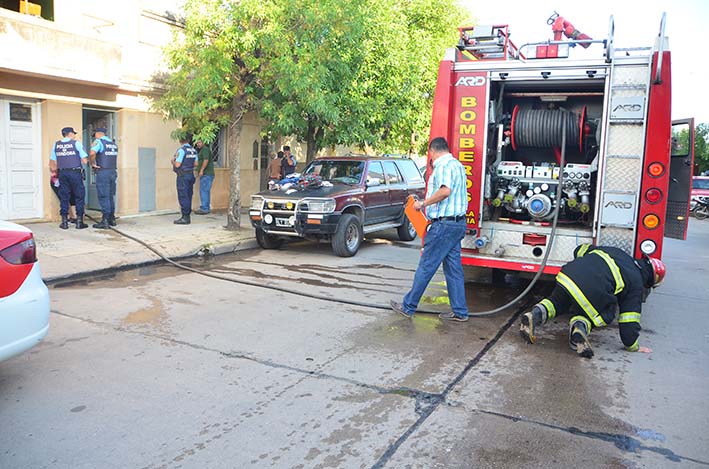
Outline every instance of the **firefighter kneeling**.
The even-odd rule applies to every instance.
[[[558,315],[573,311],[575,315],[570,319],[569,346],[582,357],[591,358],[594,353],[588,340],[588,336],[592,328],[605,326],[613,321],[617,306],[620,313],[618,319],[621,340],[628,351],[650,352],[649,348],[639,347],[640,320],[641,306],[650,289],[660,284],[665,276],[665,265],[660,260],[648,257],[636,261],[617,247],[599,247],[586,244],[577,247],[574,252],[574,260],[565,265],[556,278],[556,285],[550,297],[544,299],[522,316],[520,334],[530,345],[536,341],[535,328],[541,326]]]

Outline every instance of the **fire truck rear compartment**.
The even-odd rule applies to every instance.
[[[477,254],[512,261],[526,262],[542,258],[550,241],[550,223],[557,205],[557,192],[560,191],[559,222],[549,264],[557,266],[569,260],[575,246],[581,243],[593,241],[594,208],[598,190],[597,165],[604,101],[604,79],[522,82],[491,81],[482,218],[477,235],[469,237],[468,246],[477,250]],[[562,127],[566,127],[565,165],[560,169]],[[562,188],[558,186],[561,172],[563,176]]]

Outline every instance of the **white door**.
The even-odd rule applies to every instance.
[[[38,103],[11,99],[0,99],[0,219],[11,220],[42,218],[42,179],[40,145],[39,107]]]

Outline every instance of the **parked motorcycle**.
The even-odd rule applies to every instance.
[[[691,213],[699,220],[706,219],[709,215],[709,200],[704,197],[696,197],[692,198],[690,208]]]

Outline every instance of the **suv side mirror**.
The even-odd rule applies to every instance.
[[[380,186],[381,184],[380,180],[377,178],[372,178],[368,177],[366,182],[366,186],[369,187],[373,187]]]

